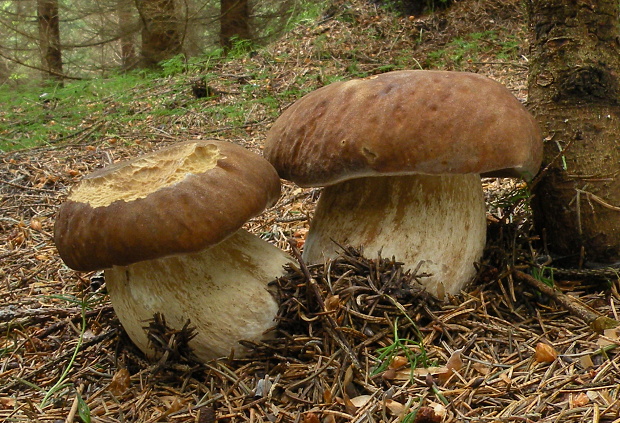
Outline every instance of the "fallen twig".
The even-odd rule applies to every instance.
[[[620,326],[620,322],[614,319],[601,315],[582,304],[579,300],[563,293],[555,287],[549,286],[535,278],[521,271],[515,269],[513,272],[515,278],[534,287],[546,295],[551,297],[573,314],[583,320],[589,325],[591,329],[598,333],[602,333],[606,329],[612,328]]]

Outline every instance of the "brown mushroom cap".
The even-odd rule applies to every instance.
[[[176,144],[131,160],[106,167],[87,176],[72,190],[66,202],[61,206],[55,223],[54,240],[61,257],[68,266],[76,270],[88,271],[133,263],[171,255],[198,251],[221,241],[239,229],[246,221],[277,201],[280,194],[280,180],[274,168],[260,156],[232,143],[210,140],[206,141],[190,141]]]
[[[414,70],[390,72],[366,78],[333,83],[308,94],[289,107],[276,121],[268,134],[264,153],[282,177],[303,186],[323,186],[358,177],[386,174],[459,174],[474,173],[486,176],[521,176],[530,180],[538,171],[542,158],[542,136],[536,121],[519,101],[502,85],[476,73]]]

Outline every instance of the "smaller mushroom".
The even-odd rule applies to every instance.
[[[109,166],[89,175],[73,188],[67,200],[60,208],[55,225],[54,239],[61,257],[70,268],[82,271],[105,269],[106,284],[113,307],[128,335],[138,347],[148,355],[154,355],[145,331],[146,321],[160,313],[171,328],[181,329],[188,320],[197,334],[188,344],[199,359],[207,360],[235,353],[241,356],[245,351],[239,340],[258,341],[275,325],[278,303],[268,288],[269,282],[284,274],[284,265],[293,260],[274,245],[240,228],[248,220],[276,202],[280,194],[280,180],[272,166],[260,156],[232,143],[211,140],[183,142],[134,159]]]
[[[313,264],[336,256],[338,244],[362,247],[367,255],[381,254],[404,262],[407,269],[416,269],[427,275],[421,280],[429,292],[441,298],[446,294],[455,294],[476,275],[474,263],[481,259],[486,238],[485,206],[480,176],[519,176],[530,179],[537,173],[542,157],[542,137],[536,121],[508,89],[493,80],[474,73],[420,70],[390,72],[367,78],[334,83],[307,94],[288,108],[276,121],[267,135],[264,154],[282,177],[304,187],[324,186],[308,234],[303,254],[305,260]]]

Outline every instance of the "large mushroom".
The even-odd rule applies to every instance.
[[[456,293],[476,275],[474,263],[481,258],[486,238],[485,208],[480,175],[532,178],[538,171],[542,156],[541,133],[535,120],[509,90],[493,80],[474,73],[420,70],[391,72],[366,78],[334,83],[307,94],[282,113],[268,132],[264,154],[282,177],[304,187],[325,186],[318,202],[302,256],[310,263],[321,262],[338,254],[336,243],[363,247],[366,254],[392,256],[405,263],[406,267],[431,276],[421,278],[428,291],[439,297]]]
[[[149,355],[155,355],[145,332],[146,321],[160,313],[168,326],[180,330],[188,320],[197,334],[189,344],[198,359],[207,360],[230,354],[233,349],[237,355],[245,352],[239,340],[259,341],[273,325],[279,304],[268,289],[268,283],[284,273],[283,266],[291,260],[282,250],[240,228],[246,221],[277,201],[280,194],[280,180],[275,170],[264,158],[232,143],[217,141],[190,141],[177,144],[134,159],[109,166],[87,176],[73,188],[67,200],[60,208],[55,225],[54,239],[61,257],[70,268],[82,271],[105,269],[106,284],[113,307],[128,335],[139,348]]]

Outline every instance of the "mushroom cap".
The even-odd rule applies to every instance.
[[[54,230],[54,240],[61,257],[68,266],[76,270],[87,271],[128,264],[172,255],[199,251],[221,241],[236,231],[248,220],[276,202],[280,194],[280,180],[274,168],[261,156],[232,143],[212,140],[198,140],[179,143],[128,161],[117,163],[94,172],[83,179],[72,190],[67,200],[59,209]]]
[[[324,186],[359,177],[387,174],[461,174],[474,173],[486,176],[520,176],[530,180],[537,172],[542,161],[542,137],[537,122],[516,97],[504,86],[482,75],[464,72],[407,70],[390,72],[366,78],[333,83],[307,94],[284,111],[267,134],[264,154],[283,178],[304,186]]]

